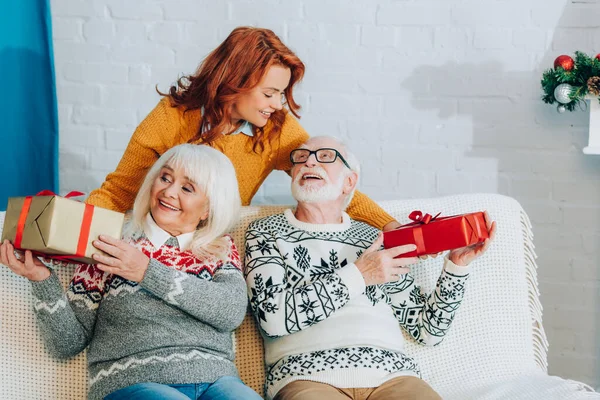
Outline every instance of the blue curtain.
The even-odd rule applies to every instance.
[[[0,211],[6,210],[7,197],[34,194],[44,189],[58,191],[58,124],[49,0],[0,0],[0,105],[0,168],[2,179],[0,183]]]

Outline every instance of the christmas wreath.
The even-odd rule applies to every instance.
[[[575,51],[575,60],[567,55],[562,55],[556,58],[553,69],[549,69],[544,72],[541,83],[544,94],[542,98],[545,103],[550,104],[559,103],[557,110],[562,113],[566,110],[572,111],[584,101],[585,95],[600,96],[600,53],[593,58],[580,51]]]

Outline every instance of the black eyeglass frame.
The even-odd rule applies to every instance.
[[[306,160],[314,153],[316,160],[320,163],[333,163],[339,158],[348,169],[352,170],[352,169],[344,158],[339,151],[333,148],[320,148],[315,150],[311,150],[303,148],[299,148],[291,151],[290,154],[290,160],[293,165],[300,164],[306,162],[306,161],[299,162],[294,162],[293,156],[296,152],[300,151],[304,152],[308,152],[308,156],[307,156]],[[323,161],[319,160],[318,152],[322,150],[326,150],[333,151],[336,156],[333,160],[329,161]]]

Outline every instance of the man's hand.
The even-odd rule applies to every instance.
[[[108,256],[97,253],[92,254],[93,259],[98,261],[97,268],[105,272],[117,275],[130,281],[139,282],[143,280],[149,264],[150,259],[146,255],[136,248],[125,242],[105,235],[101,235],[98,240],[93,241],[93,245],[111,256]]]
[[[15,273],[28,279],[31,281],[41,281],[47,279],[51,274],[50,270],[36,257],[33,257],[32,252],[28,250],[25,251],[25,260],[23,262],[16,257],[14,253],[14,248],[10,241],[6,240],[0,246],[0,263],[4,264]]]
[[[486,226],[489,233],[489,238],[484,240],[484,242],[464,247],[450,251],[448,257],[455,265],[462,266],[466,266],[471,262],[483,254],[489,247],[495,236],[496,230],[496,222],[490,220],[488,213],[485,210],[484,215]]]
[[[398,256],[415,250],[416,246],[412,244],[405,245],[383,250],[379,250],[383,243],[383,233],[380,233],[377,239],[355,262],[355,264],[363,276],[366,286],[385,283],[398,280],[400,276],[411,271],[407,266],[418,262],[418,257],[398,258],[393,258]]]

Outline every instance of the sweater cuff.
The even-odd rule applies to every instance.
[[[398,221],[393,217],[386,213],[384,213],[381,215],[373,218],[374,223],[376,224],[379,230],[383,230],[383,229],[388,223]]]
[[[471,268],[468,264],[468,266],[459,266],[455,264],[446,256],[445,259],[444,270],[447,272],[457,276],[465,276],[470,274]]]
[[[173,280],[172,275],[173,270],[167,267],[163,264],[155,259],[151,258],[144,277],[140,283],[140,286],[154,294],[160,297],[162,297],[169,292],[172,281]]]
[[[63,288],[61,283],[58,277],[55,272],[51,272],[49,277],[41,281],[30,281],[32,286],[32,290],[34,297],[40,301],[47,303],[55,302],[62,298],[63,294]]]
[[[349,295],[351,299],[364,293],[366,288],[364,279],[362,275],[354,263],[351,263],[335,271],[341,279],[344,284],[348,289]]]

